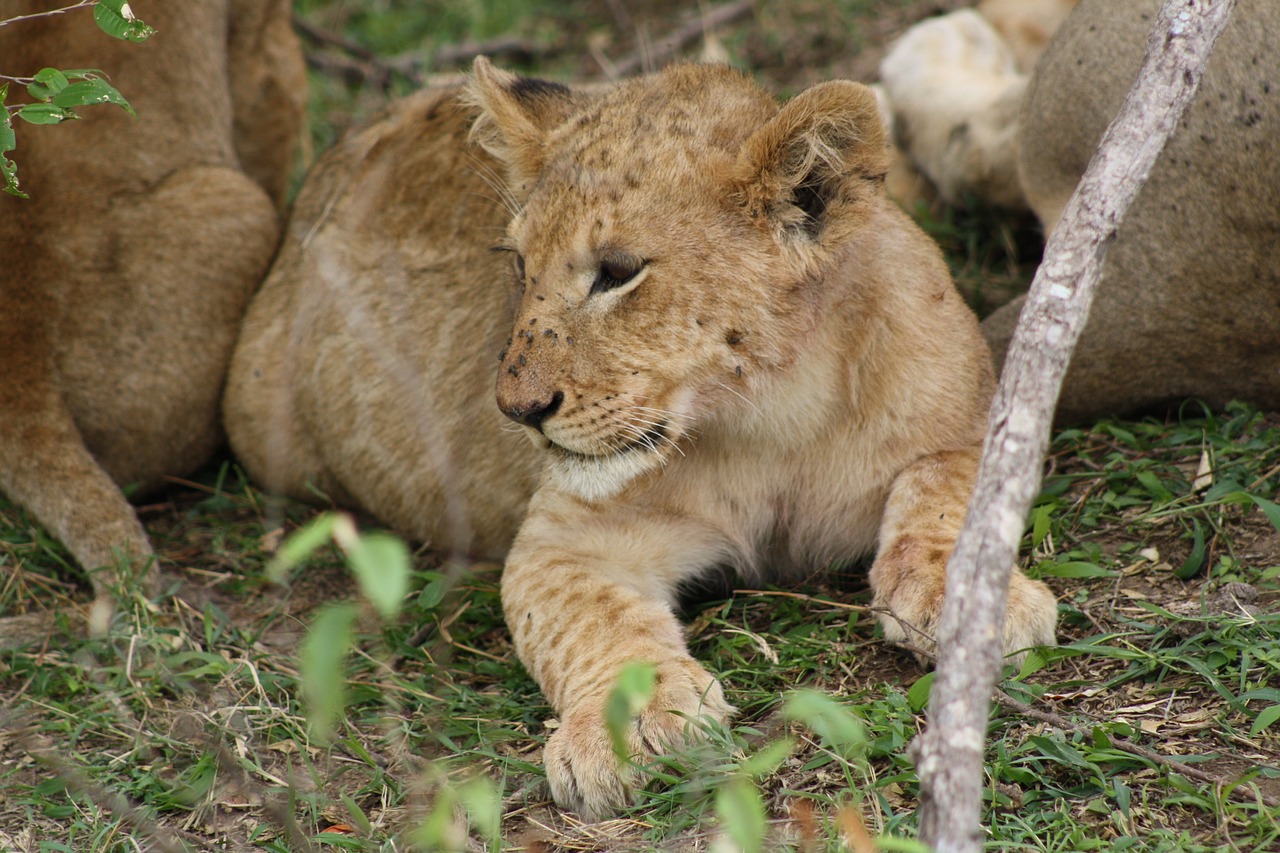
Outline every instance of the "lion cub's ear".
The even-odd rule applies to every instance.
[[[468,100],[481,109],[471,132],[471,138],[508,166],[510,187],[519,193],[532,182],[545,164],[546,138],[549,132],[560,125],[585,104],[586,98],[559,83],[519,76],[493,66],[482,56],[475,59],[468,89]]]
[[[863,85],[847,81],[831,81],[812,86],[783,105],[775,115],[744,142],[734,168],[733,197],[754,217],[767,216],[782,236],[818,237],[823,231],[833,206],[855,202],[883,180],[888,167],[885,133],[873,91]]]

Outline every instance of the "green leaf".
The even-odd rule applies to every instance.
[[[37,125],[46,125],[57,124],[65,120],[79,118],[73,112],[52,104],[42,103],[23,105],[16,114],[29,123]]]
[[[742,853],[759,853],[763,848],[766,833],[765,810],[758,789],[745,777],[736,777],[718,789],[715,798],[715,808],[721,827]]]
[[[1016,677],[1019,681],[1024,680],[1047,665],[1052,662],[1049,656],[1038,648],[1034,648],[1029,651],[1024,659],[1022,666]]]
[[[914,713],[920,713],[927,707],[935,674],[934,670],[930,671],[916,680],[907,691],[906,695],[909,706]]]
[[[883,853],[933,853],[934,848],[916,840],[886,835],[876,838],[876,846]]]
[[[848,708],[829,695],[812,690],[800,690],[792,693],[787,699],[783,708],[783,717],[803,723],[819,735],[830,749],[846,758],[866,743],[866,736],[862,724]]]
[[[776,771],[796,747],[794,741],[789,738],[783,738],[767,744],[742,763],[740,767],[742,773],[754,779]]]
[[[1153,472],[1147,471],[1140,471],[1135,474],[1135,477],[1157,501],[1164,503],[1170,502],[1174,499],[1174,495],[1170,492]]]
[[[1115,576],[1115,572],[1108,570],[1090,562],[1082,561],[1070,561],[1060,562],[1044,561],[1037,566],[1038,573],[1043,577],[1074,578],[1090,578],[1111,577]]]
[[[452,786],[445,784],[436,789],[430,811],[424,819],[420,819],[412,837],[418,848],[429,851],[458,850],[465,849],[465,836],[455,819],[456,793]]]
[[[390,621],[398,614],[409,586],[411,560],[409,551],[402,539],[387,533],[372,533],[359,536],[344,549],[348,563],[358,582],[361,594],[372,603],[384,620]]]
[[[94,18],[100,29],[112,36],[119,39],[137,42],[146,40],[156,31],[138,19],[128,7],[127,0],[99,0],[94,7]]]
[[[1186,560],[1174,573],[1179,579],[1187,580],[1198,574],[1204,565],[1206,550],[1203,528],[1198,520],[1193,519],[1193,546],[1191,552]]]
[[[1262,510],[1276,530],[1280,532],[1280,505],[1260,497],[1250,495],[1250,499],[1258,508]]]
[[[325,607],[314,619],[299,651],[302,695],[307,707],[308,728],[312,738],[326,744],[331,738],[334,725],[345,708],[346,694],[345,662],[353,644],[353,625],[357,611],[353,604],[343,603]]]
[[[1095,765],[1087,760],[1081,752],[1063,741],[1041,736],[1029,736],[1028,741],[1035,745],[1043,754],[1062,763],[1080,768],[1095,769]]]
[[[1033,510],[1032,521],[1032,544],[1036,549],[1041,545],[1049,532],[1055,504],[1042,504]]]
[[[354,799],[348,793],[342,792],[341,798],[347,810],[348,815],[362,833],[368,834],[372,832],[372,826],[371,822],[364,811]]]
[[[489,779],[477,776],[458,786],[456,790],[458,798],[471,818],[471,823],[486,839],[494,839],[498,837],[501,829],[502,811],[501,799],[495,786]]]
[[[41,101],[47,101],[67,86],[69,82],[65,73],[53,68],[43,68],[34,75],[34,82],[27,86],[28,93],[34,98]]]
[[[608,734],[615,754],[621,762],[631,761],[628,732],[633,720],[652,700],[656,686],[656,667],[653,663],[633,662],[624,666],[619,674],[606,706],[605,721]]]
[[[1257,736],[1264,730],[1276,723],[1280,718],[1280,704],[1276,704],[1262,710],[1258,715],[1250,729],[1251,736]]]
[[[132,107],[115,88],[102,79],[91,78],[71,83],[53,96],[52,103],[61,107],[68,108],[76,106],[109,103],[119,105],[132,115],[136,115]]]
[[[17,175],[17,164],[5,155],[16,148],[16,135],[13,129],[8,109],[4,106],[8,91],[8,83],[0,85],[0,177],[3,177],[5,193],[28,199],[28,195],[20,190]]]
[[[291,570],[309,558],[318,549],[331,539],[334,524],[337,517],[334,513],[324,513],[317,516],[289,536],[277,551],[266,568],[265,573],[268,580],[274,583],[282,583]]]
[[[417,602],[418,607],[424,610],[432,610],[442,602],[449,587],[449,582],[443,577],[437,577],[425,585],[419,594]]]

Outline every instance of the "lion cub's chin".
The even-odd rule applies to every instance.
[[[548,442],[546,451],[551,458],[547,471],[550,484],[562,491],[592,502],[604,501],[615,496],[640,475],[663,464],[664,458],[656,451],[635,449],[605,456],[585,456],[564,451]]]

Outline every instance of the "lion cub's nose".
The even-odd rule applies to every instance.
[[[546,401],[532,401],[519,404],[510,404],[499,401],[500,408],[506,416],[517,422],[541,431],[541,426],[544,421],[558,410],[564,400],[563,392],[557,391]]]

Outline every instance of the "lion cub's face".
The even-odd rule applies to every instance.
[[[589,499],[605,498],[684,451],[703,425],[751,408],[758,379],[787,366],[818,319],[822,276],[831,249],[883,174],[883,140],[871,95],[854,84],[824,84],[838,91],[810,90],[783,108],[739,74],[720,67],[683,65],[594,97],[497,71],[480,60],[472,93],[484,110],[475,127],[478,138],[508,164],[512,200],[518,206],[502,248],[511,249],[519,305],[511,338],[502,355],[497,384],[497,403],[508,416],[526,426],[551,457],[551,473],[560,486]]]

